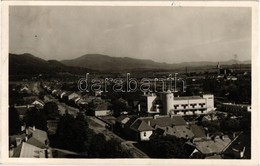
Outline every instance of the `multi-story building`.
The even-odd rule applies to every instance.
[[[156,94],[152,93],[148,94],[144,94],[141,98],[141,112],[146,113],[149,115],[159,114],[164,115],[187,115],[202,114],[206,114],[210,112],[215,110],[214,105],[214,96],[211,94],[206,94],[199,96],[174,97],[174,94],[170,91],[168,90],[167,92],[163,92]]]

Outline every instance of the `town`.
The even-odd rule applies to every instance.
[[[78,87],[78,83],[82,75],[56,77],[55,75],[38,73],[23,79],[11,77],[9,84],[9,157],[46,158],[135,158],[218,159],[251,159],[251,66],[240,66],[236,64],[228,65],[222,67],[220,63],[216,63],[215,67],[210,70],[188,70],[187,67],[178,71],[158,71],[134,72],[130,75],[137,80],[138,86],[142,84],[141,78],[147,78],[150,84],[141,90],[131,91],[113,91],[113,85],[107,85],[106,91],[96,88],[92,91],[81,91]],[[108,76],[120,79],[127,75],[127,73],[101,73],[96,72],[91,77],[102,80]],[[170,89],[161,82],[154,85],[154,80],[159,77],[167,79],[168,75],[173,75]],[[126,79],[121,81],[122,87],[136,87],[131,84],[127,85]],[[154,91],[150,86],[154,86],[159,91]]]

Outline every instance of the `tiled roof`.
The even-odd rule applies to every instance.
[[[44,150],[37,147],[29,144],[25,142],[24,143],[23,141],[21,150],[20,155],[20,157],[23,158],[45,158],[45,155]]]
[[[36,129],[34,131],[32,127],[29,127],[29,131],[33,133],[33,138],[37,139],[40,143],[45,144],[45,141],[48,140],[47,132],[46,132],[42,130]]]
[[[187,100],[200,99],[204,99],[200,96],[183,96],[181,97],[174,97],[174,100]]]
[[[191,124],[193,125],[190,125],[190,128],[193,133],[194,133],[194,137],[197,138],[206,137],[204,129],[202,126],[199,126],[195,124]]]
[[[215,138],[214,140],[210,139],[203,139],[196,141],[194,141],[193,145],[203,154],[204,154],[221,153],[231,141],[226,135],[226,137],[222,139],[220,138]]]
[[[40,142],[40,141],[33,137],[32,137],[29,139],[28,140],[26,143],[30,144],[37,147],[42,149],[46,147],[45,143]]]
[[[12,157],[20,157],[21,150],[22,148],[22,144],[18,145],[15,149],[14,147],[14,153]]]
[[[17,110],[17,111],[19,115],[26,115],[27,111],[29,110],[27,109],[31,109],[26,106],[18,106],[14,108]]]
[[[148,131],[155,130],[153,128],[143,121],[139,119],[138,119],[129,127],[132,129],[136,131]]]
[[[98,105],[95,110],[95,111],[108,110],[109,110],[110,103],[106,102],[99,104]]]
[[[180,138],[184,138],[188,137],[189,138],[193,138],[194,136],[194,135],[191,130],[189,130],[187,126],[175,126],[171,127],[167,127],[166,130],[166,134],[172,135],[177,137]]]
[[[148,121],[150,121],[150,124],[153,128],[156,124],[157,125],[161,127],[167,127],[175,125],[175,126],[182,125],[186,125],[186,121],[182,118],[184,117],[179,116],[175,116],[171,117],[167,116],[161,116],[163,117],[158,117],[154,118],[150,117],[146,118],[140,118],[143,120],[148,124]]]

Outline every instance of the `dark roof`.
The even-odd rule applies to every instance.
[[[234,139],[226,149],[225,148],[224,154],[224,158],[228,158],[230,157],[229,155],[233,154],[234,149],[235,150],[239,150],[242,151],[245,146],[245,151],[244,155],[246,155],[243,157],[249,159],[251,156],[251,148],[250,133],[246,132],[242,132],[244,133],[241,133],[236,137]]]
[[[26,115],[27,111],[31,108],[29,108],[26,106],[17,106],[19,107],[15,106],[15,108],[17,111],[19,115]]]
[[[35,146],[42,149],[46,147],[44,143],[40,142],[40,141],[33,137],[30,137],[32,138],[28,139],[27,143]]]
[[[188,137],[189,138],[193,138],[194,136],[194,135],[191,130],[189,130],[187,126],[174,126],[172,127],[167,127],[166,130],[166,134],[173,135],[179,138],[184,138]]]
[[[142,120],[138,119],[129,127],[132,129],[136,131],[148,131],[155,130],[145,122]]]
[[[190,125],[190,127],[191,131],[195,134],[194,135],[195,138],[206,137],[204,129],[202,126],[199,126],[195,124],[194,124]]]
[[[183,96],[181,97],[174,97],[174,100],[186,100],[199,99],[204,99],[200,96]]]
[[[100,104],[96,107],[95,111],[105,110],[109,110],[110,103],[106,102]]]
[[[14,153],[12,157],[20,157],[20,155],[22,147],[22,142],[20,145],[15,148],[14,149]]]
[[[186,121],[182,118],[184,117],[179,116],[175,116],[171,117],[167,116],[168,117],[164,116],[161,116],[163,117],[159,117],[153,118],[152,117],[146,118],[140,118],[143,120],[148,124],[148,122],[149,120],[151,125],[153,128],[156,124],[157,125],[161,127],[167,127],[182,125],[186,125]]]
[[[126,115],[121,115],[115,120],[120,123],[123,121],[121,120],[123,120],[127,117],[129,116]]]

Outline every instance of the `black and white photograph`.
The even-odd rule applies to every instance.
[[[14,160],[19,158],[51,160],[56,159],[68,159],[72,162],[81,159],[136,159],[163,159],[169,161],[176,159],[183,162],[210,161],[251,161],[254,154],[258,154],[253,144],[259,135],[251,135],[259,126],[252,126],[252,117],[258,112],[253,95],[259,93],[253,81],[253,67],[257,60],[254,44],[259,41],[254,41],[254,8],[249,6],[201,6],[177,5],[170,1],[167,5],[114,5],[109,5],[8,5],[8,25],[7,72],[6,99],[7,107],[0,108],[6,115],[7,132],[3,140],[7,141],[3,153],[7,153],[7,159]]]

